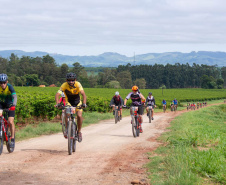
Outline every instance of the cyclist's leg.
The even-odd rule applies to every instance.
[[[15,110],[13,111],[9,111],[8,114],[8,121],[10,125],[11,137],[13,139],[14,139],[15,133],[15,127],[14,120],[15,114]]]
[[[153,119],[154,111],[154,105],[151,110],[152,112],[152,117]]]
[[[15,117],[8,117],[8,121],[10,125],[11,137],[13,139],[14,139],[15,131],[14,118]]]

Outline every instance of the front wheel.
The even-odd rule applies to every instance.
[[[152,111],[150,109],[149,111],[149,123],[151,123],[152,115]]]
[[[14,151],[15,145],[15,134],[14,137],[14,147],[11,147],[11,141],[10,136],[11,138],[11,132],[8,131],[7,133],[8,141],[6,141],[6,144],[8,152],[11,153]]]
[[[136,133],[136,123],[134,117],[132,116],[131,124],[132,126],[132,132],[134,137],[136,138],[137,134]]]
[[[135,120],[136,124],[136,136],[139,137],[140,131],[138,119],[136,118]]]
[[[75,122],[75,121],[74,119],[73,126],[73,132],[74,136],[73,139],[73,144],[72,151],[75,152],[76,150],[76,143],[77,139],[76,139],[78,136],[77,130],[77,126]]]
[[[73,142],[73,131],[72,124],[73,126],[71,119],[68,123],[68,154],[71,155],[72,154]]]
[[[115,109],[115,125],[118,121],[118,110]]]

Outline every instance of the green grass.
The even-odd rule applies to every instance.
[[[167,144],[165,147],[159,147],[155,152],[155,157],[150,156],[150,162],[147,166],[150,173],[151,184],[226,184],[226,108],[226,104],[221,104],[223,105],[209,107],[195,111],[188,112],[178,117],[171,123],[170,132],[163,134],[159,139]]]
[[[35,124],[30,124],[25,127],[21,129],[16,129],[16,140],[18,141],[31,138],[37,137],[43,135],[48,135],[61,132],[61,128],[62,128],[60,124],[61,120],[58,121],[60,122],[50,122]],[[88,125],[97,123],[102,120],[113,119],[114,119],[112,112],[108,113],[89,112],[83,112],[83,116],[84,118],[83,123],[83,127],[88,126]],[[129,114],[129,110],[123,110],[123,116],[128,116]]]

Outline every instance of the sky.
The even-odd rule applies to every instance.
[[[111,0],[12,0],[0,0],[0,50],[8,50],[41,51],[66,55],[80,56],[89,55],[98,55],[107,52],[116,52],[123,55],[132,56],[135,54],[156,53],[169,52],[182,52],[187,53],[193,51],[221,51],[226,52],[226,0]]]

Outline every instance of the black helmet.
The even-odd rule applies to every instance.
[[[6,74],[0,74],[0,82],[5,82],[9,79],[8,78]]]
[[[152,95],[152,92],[149,92],[149,95]]]
[[[68,80],[75,80],[76,78],[76,74],[74,73],[67,73],[66,78]]]

